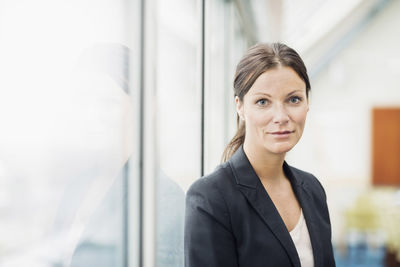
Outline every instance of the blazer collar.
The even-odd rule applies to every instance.
[[[229,160],[233,167],[233,170],[235,174],[236,183],[241,185],[255,189],[259,186],[262,185],[259,178],[255,172],[246,155],[243,149],[243,145],[242,144],[237,150],[232,156]],[[290,181],[293,187],[298,186],[303,186],[303,179],[300,177],[296,177],[293,173],[286,161],[283,161],[283,169],[285,174]]]
[[[249,161],[243,149],[242,144],[228,161],[234,174],[235,179],[239,189],[244,195],[263,220],[283,246],[292,262],[293,266],[300,267],[300,261],[295,246],[285,225],[276,208]],[[294,173],[285,160],[283,166],[284,173],[289,180],[303,210],[303,212],[310,235],[311,242],[313,247],[314,261],[315,267],[320,266],[321,261],[320,254],[321,245],[319,241],[315,215],[313,211],[315,208],[310,192],[308,192],[307,187],[302,176]]]

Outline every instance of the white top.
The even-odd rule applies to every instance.
[[[289,232],[294,243],[301,262],[301,267],[314,267],[314,263],[313,254],[311,243],[308,230],[303,214],[302,209],[301,212],[300,217],[298,222],[293,230]]]

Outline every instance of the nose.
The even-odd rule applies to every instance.
[[[289,116],[285,108],[282,104],[276,104],[273,110],[273,123],[280,124],[284,124],[288,122],[289,120]]]

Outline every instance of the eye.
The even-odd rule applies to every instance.
[[[256,102],[258,105],[265,106],[267,103],[267,99],[261,99]]]
[[[294,104],[300,103],[299,102],[303,99],[301,97],[295,96],[293,97],[291,97],[289,101]]]

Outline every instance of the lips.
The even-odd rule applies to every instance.
[[[279,131],[277,132],[273,132],[270,134],[277,134],[278,135],[283,134],[287,134],[295,132],[293,131]]]

